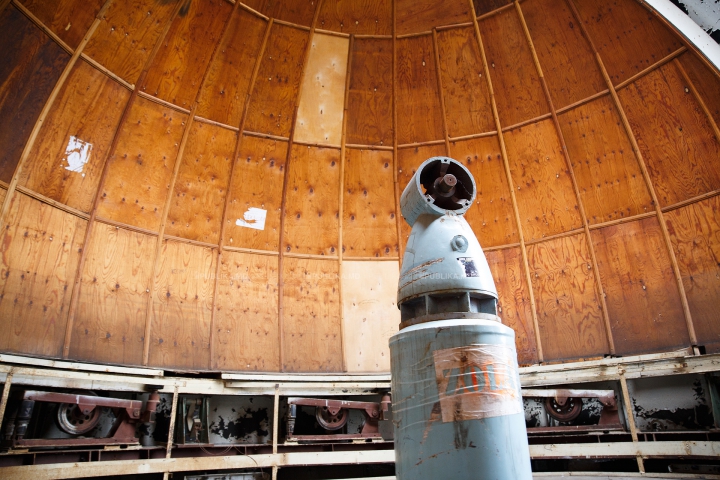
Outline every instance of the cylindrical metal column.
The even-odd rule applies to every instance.
[[[396,475],[399,480],[434,479],[481,479],[532,480],[531,470],[513,330],[497,321],[464,319],[427,322],[405,328],[390,339],[392,374],[393,412],[395,428]]]

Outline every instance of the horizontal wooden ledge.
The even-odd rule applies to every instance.
[[[335,261],[339,260],[339,255],[330,255],[312,254],[308,254],[288,252],[283,252],[283,256],[291,258],[309,259],[330,260],[335,260]]]
[[[329,30],[322,29],[320,28],[316,28],[315,31],[317,33],[345,38],[350,38],[351,34]]]
[[[391,146],[379,145],[373,145],[353,144],[346,144],[345,147],[353,149],[372,150],[377,150],[392,151],[395,149]]]
[[[216,126],[237,132],[239,132],[239,127],[236,127],[216,121],[199,116],[195,114],[194,120],[199,122],[208,124]]]
[[[578,101],[560,108],[556,110],[556,114],[559,115],[575,108],[578,107],[609,94],[610,93],[609,89],[605,89]]]
[[[397,35],[396,36],[397,39],[404,39],[417,37],[429,35],[432,35],[432,29],[427,31],[416,32]]]
[[[301,25],[286,21],[275,18],[273,19],[274,23],[306,31],[311,31],[311,27],[303,25]]]
[[[85,220],[89,220],[90,216],[89,214],[42,195],[23,186],[17,185],[15,190],[22,194],[65,212],[83,219]]]
[[[241,2],[238,2],[240,7],[249,12],[257,16],[266,20],[270,19],[271,18],[267,16],[248,6]]]
[[[658,61],[622,82],[614,86],[615,90],[617,91],[627,86],[651,72],[669,62],[683,53],[688,49],[684,46],[681,47]]]
[[[247,381],[278,382],[349,382],[359,382],[363,381],[368,382],[389,382],[391,378],[390,373],[380,373],[374,374],[364,373],[351,373],[339,375],[335,374],[290,373],[279,373],[275,374],[271,373],[247,373],[228,372],[220,374],[223,380]]]
[[[474,139],[479,138],[488,137],[497,135],[497,131],[488,131],[490,132],[485,132],[455,137],[449,137],[448,140],[453,143],[455,142]]]
[[[245,130],[242,132],[244,136],[245,135],[256,137],[269,139],[283,141],[288,142],[290,138],[286,137],[269,134]]]
[[[117,366],[66,361],[6,354],[0,354],[0,362],[28,366],[28,365],[70,370],[76,370],[92,372],[117,373],[131,375],[158,376],[164,376],[163,370],[144,368]]]
[[[578,227],[580,228],[570,230],[556,234],[546,236],[538,239],[528,240],[525,241],[525,245],[532,245],[542,243],[546,241],[550,241],[556,239],[574,235],[580,234],[584,232],[584,227]]]
[[[80,54],[81,59],[86,62],[94,68],[120,84],[122,86],[131,91],[135,90],[135,85],[128,82],[117,75],[101,64],[84,52]]]
[[[331,149],[340,150],[342,145],[336,144],[329,144],[314,142],[307,142],[303,141],[293,140],[293,145],[299,145],[317,148],[327,148]]]
[[[444,138],[439,140],[435,140],[405,144],[400,144],[396,147],[399,149],[404,149],[421,147],[426,146],[436,145],[440,145],[445,143]]]
[[[143,234],[157,237],[159,233],[154,231],[119,222],[97,215],[95,217],[95,221],[103,223],[109,225],[114,226],[117,228],[121,228]]]
[[[173,458],[138,460],[118,460],[76,463],[66,463],[5,467],[1,471],[8,478],[23,480],[48,480],[58,478],[81,478],[106,476],[109,471],[116,475],[132,475],[170,472],[216,470],[251,469],[296,466],[375,464],[395,462],[395,449],[376,450],[321,452],[288,452],[276,454],[266,454]],[[640,456],[650,458],[674,457],[715,458],[720,454],[720,442],[702,441],[659,441],[655,442],[620,442],[530,445],[530,455],[532,459],[569,458],[611,458]],[[670,478],[665,473],[662,478]],[[653,478],[652,474],[643,476]]]
[[[190,114],[190,110],[159,98],[155,96],[144,91],[138,90],[137,94],[142,98],[149,100],[153,102],[172,109],[185,114]]]
[[[218,249],[218,244],[216,243],[203,242],[201,241],[174,236],[165,234],[163,237],[163,241],[172,241],[180,243],[185,243],[198,246],[214,249]]]
[[[473,26],[473,22],[471,21],[469,22],[462,22],[462,23],[446,25],[434,27],[434,30],[438,32],[458,28],[468,27],[472,27]]]
[[[229,246],[225,245],[222,250],[226,251],[242,253],[250,253],[254,254],[265,255],[278,256],[280,252],[274,251],[255,249],[246,248]]]
[[[357,39],[392,39],[393,37],[392,35],[388,35],[362,34],[354,34],[353,36]]]
[[[284,396],[309,395],[357,395],[377,393],[378,390],[390,390],[391,386],[390,380],[382,382],[335,382],[331,381],[321,382],[315,382],[281,381],[269,384],[263,381],[226,381],[224,385],[228,388],[242,390],[245,395],[273,395],[276,390]]]

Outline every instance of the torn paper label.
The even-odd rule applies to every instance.
[[[242,219],[236,219],[236,225],[249,228],[260,230],[264,230],[267,211],[262,209],[251,207],[244,214]]]
[[[69,164],[64,168],[67,170],[79,173],[83,172],[84,165],[88,162],[92,148],[92,144],[84,141],[74,136],[70,136],[63,160]]]
[[[440,404],[442,421],[447,422],[470,420],[516,414],[524,411],[520,391],[520,386],[514,349],[501,345],[469,345],[464,347],[459,347],[435,351],[433,353]]]

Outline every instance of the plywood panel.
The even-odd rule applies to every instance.
[[[169,190],[179,146],[187,116],[176,111],[138,97],[122,126],[118,143],[109,160],[107,179],[102,187],[101,199],[97,211],[99,216],[143,228],[158,231],[161,222],[164,206]]]
[[[20,178],[19,183],[47,197],[86,212],[91,210],[112,139],[130,95],[129,91],[83,61],[78,61],[61,90],[43,125]]]
[[[182,107],[189,109],[195,100],[204,74],[233,7],[226,0],[195,0],[188,3],[189,8],[181,10],[180,14],[173,21],[171,27],[149,69],[144,82],[141,86],[143,91]]]
[[[392,91],[393,73],[392,66],[392,41],[388,39],[368,39],[356,38],[353,44],[353,50],[351,58],[350,81],[348,99],[348,114],[346,140],[347,144],[380,145],[393,145]]]
[[[97,222],[93,225],[83,270],[77,310],[73,326],[69,357],[79,360],[120,364],[138,364],[142,362],[146,312],[157,238]]]
[[[84,52],[117,75],[130,83],[134,84],[138,79],[151,53],[170,19],[172,12],[176,9],[177,2],[160,2],[153,0],[129,0],[112,3],[103,18],[94,35],[88,43]]]
[[[397,179],[400,195],[409,182],[419,166],[426,160],[435,156],[443,156],[447,154],[445,144],[435,145],[412,148],[399,149],[397,153],[397,166],[398,170]],[[406,246],[411,228],[402,217],[400,207],[396,204],[395,208],[399,217],[400,233],[399,244],[401,256]]]
[[[290,159],[288,184],[286,191],[286,216],[283,235],[284,241],[282,247],[285,252],[327,255],[336,255],[338,246],[339,212],[340,150],[293,145]]]
[[[582,19],[601,56],[613,83],[617,84],[648,67],[679,48],[683,45],[671,31],[664,26],[649,10],[635,0],[614,0],[603,2],[596,2],[592,0],[574,0]]]
[[[392,0],[363,0],[359,1],[335,0],[323,0],[319,14],[317,28],[328,30],[353,34],[380,35],[392,35]]]
[[[343,253],[345,257],[371,257],[398,256],[398,250],[392,152],[382,151],[347,149],[346,154],[346,163],[344,171],[343,214]]]
[[[640,168],[621,120],[611,99],[606,96],[566,112],[559,117],[559,122],[570,157],[587,218],[590,223],[599,223],[653,211],[654,207]]]
[[[222,253],[215,307],[215,320],[213,337],[214,345],[213,369],[223,370],[256,371],[280,371],[278,320],[278,257],[274,256],[229,252]]]
[[[505,133],[505,138],[511,171],[523,229],[526,240],[532,240],[582,227],[581,220],[571,180],[554,125],[550,119]]]
[[[73,49],[77,47],[91,25],[100,9],[104,5],[104,0],[52,0],[48,1],[30,0],[23,0],[22,4],[47,27]]]
[[[670,205],[716,189],[720,188],[720,144],[705,114],[692,93],[686,90],[686,84],[674,64],[668,64],[646,76],[619,92],[620,98],[648,168],[661,206]]]
[[[218,243],[230,172],[236,146],[237,132],[212,125],[193,122],[173,190],[173,195],[164,233],[209,243]]]
[[[711,70],[699,59],[697,55],[691,52],[687,52],[678,58],[680,63],[695,87],[706,106],[709,110],[716,124],[720,125],[720,73]]]
[[[294,132],[294,140],[300,142],[330,144],[340,146],[341,141],[349,43],[349,39],[330,35],[315,34],[312,39],[307,63],[305,66],[296,124]]]
[[[509,0],[473,0],[474,7],[475,13],[479,16],[490,12],[513,2]]]
[[[315,7],[319,2],[316,0],[299,0],[291,2],[286,2],[278,0],[246,0],[245,4],[269,17],[275,18],[296,24],[307,26],[311,26],[315,11]]]
[[[538,362],[537,348],[532,316],[532,308],[520,248],[509,248],[485,252],[498,293],[498,313],[503,323],[514,330],[519,365],[530,365]]]
[[[472,173],[476,183],[477,197],[475,204],[468,211],[465,216],[483,247],[487,247],[520,242],[508,183],[498,140],[495,136],[456,142],[452,142],[450,151],[451,156],[465,165]]]
[[[663,351],[688,346],[689,340],[682,307],[670,260],[657,218],[651,218],[617,225],[591,231],[610,319],[616,351],[620,355]]]
[[[448,0],[441,2],[430,0],[397,0],[395,8],[396,16],[396,31],[397,35],[429,31],[434,27],[469,22],[473,21],[469,3],[462,0]]]
[[[564,0],[531,0],[522,3],[522,11],[533,41],[534,46],[555,107],[559,108],[581,100],[607,88],[590,45],[584,37],[570,9]]]
[[[342,285],[343,333],[345,337],[345,364],[348,372],[390,372],[389,338],[398,331],[400,320],[400,312],[396,304],[396,292],[399,276],[398,261],[344,261],[342,265]]]
[[[439,59],[449,136],[454,137],[483,132],[494,131],[495,127],[485,75],[475,33],[472,27],[451,29],[437,33]]]
[[[85,233],[86,221],[37,201],[19,193],[15,193],[2,229],[3,252],[0,262],[0,349],[5,352],[58,357],[62,354],[69,304]]]
[[[545,360],[560,360],[601,356],[609,351],[597,287],[587,240],[584,234],[559,238],[528,246],[528,258],[538,315],[538,323]]]
[[[9,5],[0,14],[0,31],[13,33],[0,36],[0,49],[3,53],[3,59],[0,63],[0,116],[3,120],[0,124],[0,180],[9,184],[25,145],[41,111],[70,57],[63,50],[13,6]]]
[[[210,369],[210,327],[215,281],[217,254],[215,250],[179,242],[165,241],[161,253],[154,289],[150,343],[149,365],[165,368],[198,369]]]
[[[683,281],[699,345],[705,345],[708,353],[720,351],[720,314],[717,307],[717,300],[720,296],[720,199],[718,196],[669,212],[665,216]]]
[[[398,125],[397,142],[402,144],[436,140],[444,138],[441,107],[439,95],[432,36],[423,36],[397,40],[397,107]]]
[[[198,100],[197,115],[230,125],[239,126],[254,67],[267,25],[267,21],[239,7],[233,14],[227,32],[218,48],[216,55],[208,67],[208,72]]]
[[[502,126],[510,126],[537,117],[550,111],[547,103],[536,67],[520,21],[515,9],[509,9],[480,21],[479,26],[484,43],[488,65],[493,83],[499,116]]]
[[[338,262],[330,260],[302,259],[286,257],[283,261],[283,280],[284,284],[283,309],[284,362],[282,370],[290,372],[338,372],[342,370],[342,363],[340,303]]]
[[[266,250],[278,251],[280,222],[285,163],[287,156],[287,142],[244,136],[229,192],[230,198],[227,211],[224,244],[230,246]],[[265,211],[264,223],[259,221],[254,213],[257,209]]]
[[[309,35],[306,31],[274,23],[271,30],[269,40],[262,59],[257,79],[251,97],[245,129],[252,131],[288,137],[290,133],[295,102],[298,94]]]

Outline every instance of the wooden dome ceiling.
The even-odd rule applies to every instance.
[[[400,323],[395,298],[399,261],[409,231],[395,202],[417,165],[432,155],[449,155],[465,163],[475,175],[480,195],[467,216],[486,252],[497,283],[503,320],[516,330],[521,364],[671,350],[694,345],[720,352],[720,130],[720,76],[677,32],[635,0],[522,0],[361,0],[248,0],[244,3],[222,0],[0,0],[0,41],[5,58],[0,64],[0,156],[2,251],[0,270],[0,352],[183,370],[236,370],[301,372],[389,371],[387,340]]]

